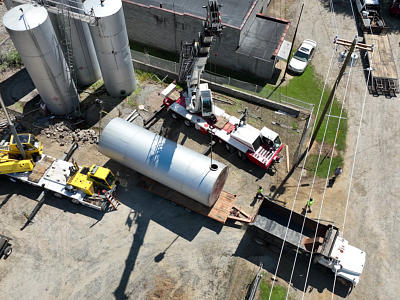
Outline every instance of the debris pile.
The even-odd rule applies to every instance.
[[[43,134],[48,138],[54,140],[58,142],[60,146],[64,146],[64,145],[73,143],[74,141],[81,145],[86,144],[94,144],[98,143],[98,137],[93,129],[74,129],[76,130],[71,129],[71,125],[67,122],[63,121],[64,122],[57,123],[46,128],[42,130],[42,134]]]

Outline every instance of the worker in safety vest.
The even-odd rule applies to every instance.
[[[260,185],[257,191],[256,198],[258,199],[262,199],[264,198],[263,191],[262,187]]]
[[[312,206],[314,202],[313,198],[311,198],[307,201],[306,208],[307,209],[309,210],[306,212],[310,213],[312,212],[311,207]]]

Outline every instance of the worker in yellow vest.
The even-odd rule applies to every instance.
[[[257,191],[256,198],[259,199],[263,199],[264,197],[263,193],[263,189],[260,185]]]
[[[314,202],[313,198],[311,198],[307,201],[306,208],[307,209],[309,210],[306,212],[310,213],[312,212],[311,207],[312,206]]]

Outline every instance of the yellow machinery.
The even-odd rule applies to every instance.
[[[75,162],[73,162],[74,166],[74,174],[69,178],[67,183],[71,186],[82,191],[87,195],[92,196],[96,193],[103,194],[102,190],[105,190],[107,192],[114,190],[116,183],[116,179],[112,172],[108,168],[100,167],[102,166],[93,165],[89,168],[88,166],[84,166],[79,168]]]
[[[20,140],[26,156],[26,159],[23,159],[22,155],[12,134],[10,140],[9,145],[0,147],[0,174],[5,174],[32,171],[35,165],[35,161],[36,161],[41,157],[43,148],[41,142],[37,140],[35,136],[26,133],[24,134],[17,134]]]

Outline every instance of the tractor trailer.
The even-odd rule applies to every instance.
[[[269,200],[264,200],[254,220],[250,225],[251,230],[255,233],[257,241],[268,243],[275,243],[280,245],[284,242],[287,249],[309,254],[313,255],[313,262],[321,265],[331,270],[338,275],[336,277],[351,289],[358,283],[365,264],[366,254],[365,252],[349,244],[348,241],[341,236],[339,229],[332,225],[327,225],[320,223],[301,214],[294,212]]]

